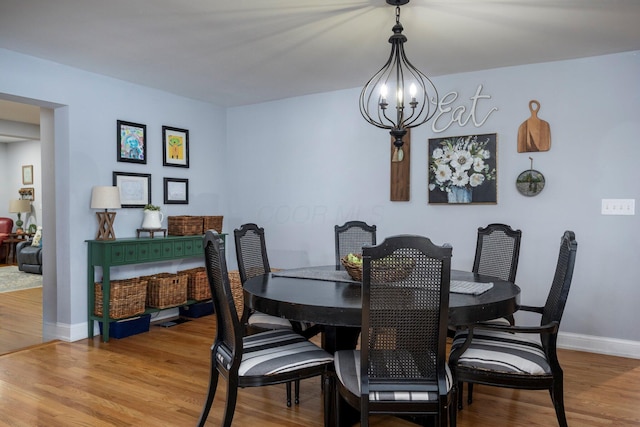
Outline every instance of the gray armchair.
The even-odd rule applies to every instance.
[[[42,274],[42,246],[32,246],[32,240],[26,240],[17,244],[16,248],[18,268],[21,271],[37,274]]]

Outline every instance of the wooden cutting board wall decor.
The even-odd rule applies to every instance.
[[[517,147],[519,152],[531,152],[546,151],[550,150],[551,138],[549,122],[539,119],[537,114],[540,108],[540,103],[536,100],[529,101],[529,108],[531,112],[531,117],[521,124],[518,131]]]

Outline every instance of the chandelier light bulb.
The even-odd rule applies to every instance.
[[[386,100],[385,99],[387,95],[388,90],[386,84],[383,84],[380,89],[380,93],[382,100]]]

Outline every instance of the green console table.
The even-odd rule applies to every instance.
[[[87,240],[88,246],[88,337],[94,337],[94,321],[102,321],[103,329],[102,335],[104,343],[109,341],[109,324],[118,320],[109,318],[110,306],[110,268],[119,266],[168,261],[189,258],[201,258],[204,262],[203,235],[193,235],[191,236],[173,236],[149,238],[132,238],[109,240]],[[103,316],[94,315],[95,292],[95,267],[102,267],[103,301]],[[161,310],[147,307],[145,313],[157,312]],[[221,237],[225,240],[226,234],[222,233]],[[188,300],[187,305],[196,302]]]

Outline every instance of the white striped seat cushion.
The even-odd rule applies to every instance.
[[[336,373],[340,382],[354,395],[360,396],[361,384],[361,367],[360,350],[343,350],[334,353],[334,362]],[[433,392],[397,391],[399,392],[370,392],[369,397],[370,401],[434,401],[438,399],[437,393]],[[447,392],[451,391],[452,380],[452,376],[448,366],[445,364],[447,387]]]
[[[250,315],[248,319],[248,325],[256,327],[263,329],[292,329],[292,325],[290,321],[286,319],[266,314],[259,312],[255,312]]]
[[[475,369],[514,374],[539,375],[548,375],[552,373],[541,344],[530,334],[516,334],[507,332],[475,329],[471,344],[458,360],[458,365]],[[467,331],[461,331],[456,334],[453,341],[452,351],[463,345],[467,335]]]
[[[258,376],[273,375],[330,363],[334,360],[330,354],[298,334],[286,329],[267,331],[243,337],[243,353],[238,376]],[[216,355],[217,360],[225,365],[228,370],[231,363],[231,356],[220,346]]]

